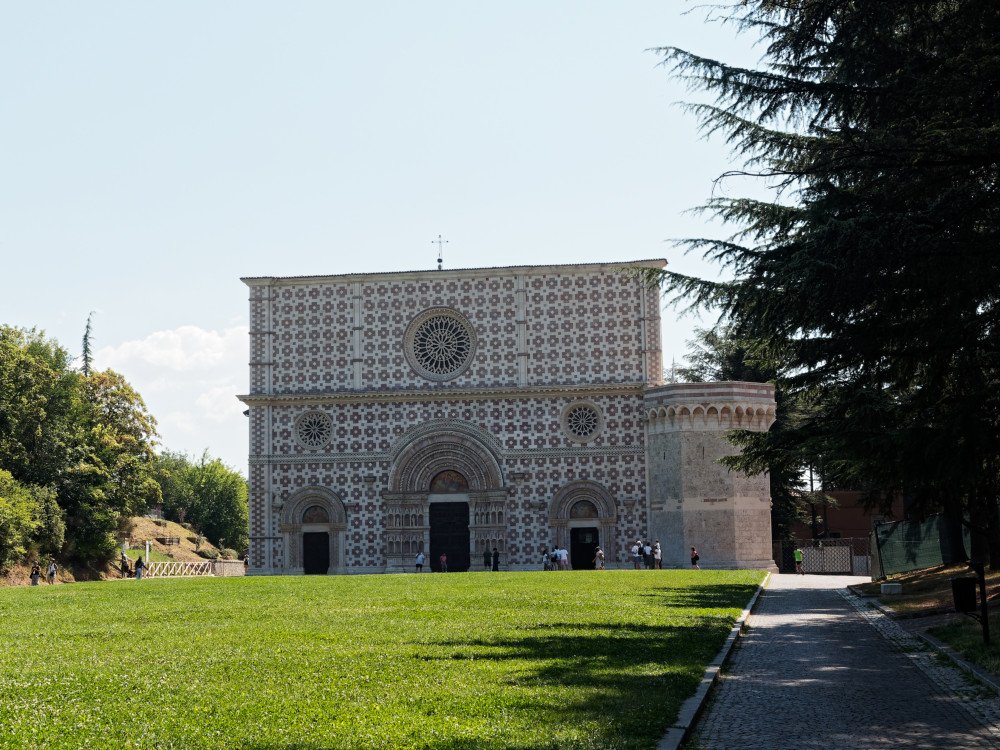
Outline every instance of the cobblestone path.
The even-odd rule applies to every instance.
[[[854,748],[1000,748],[1000,700],[928,650],[922,642],[845,590],[847,584],[867,580],[845,577],[775,575],[749,620],[749,631],[740,639],[685,749],[694,750],[750,750],[756,748],[798,750]]]

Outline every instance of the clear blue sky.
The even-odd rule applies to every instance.
[[[233,394],[246,392],[247,292],[238,277],[419,269],[433,267],[437,233],[447,237],[446,264],[453,267],[667,258],[674,269],[711,274],[716,271],[672,248],[669,238],[727,232],[686,211],[708,198],[714,178],[732,164],[724,142],[700,140],[696,121],[672,103],[688,96],[647,48],[674,45],[741,64],[754,64],[760,53],[730,27],[705,22],[705,11],[681,0],[598,2],[182,2],[9,2],[0,4],[0,266],[3,270],[0,323],[44,329],[76,354],[88,312],[93,309],[98,365],[118,368],[138,387],[159,422],[164,447],[196,454],[205,448],[245,471],[246,425]],[[664,355],[681,357],[698,320],[664,310]]]

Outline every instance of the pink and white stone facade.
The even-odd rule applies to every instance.
[[[252,573],[303,573],[305,534],[329,533],[329,572],[358,573],[409,569],[418,549],[429,551],[429,508],[435,501],[468,501],[472,569],[482,566],[482,550],[499,548],[504,569],[539,568],[542,547],[569,545],[571,529],[586,524],[598,529],[608,561],[622,561],[629,541],[650,532],[649,462],[647,458],[647,392],[661,385],[660,297],[627,271],[632,266],[663,268],[664,260],[632,263],[520,267],[291,278],[249,278],[251,331],[250,393],[241,397],[250,408],[250,556]],[[438,345],[433,330],[420,328],[426,319],[455,329],[460,341],[444,340],[442,376],[420,364]],[[441,472],[457,472],[469,482],[460,495],[437,495],[430,485]],[[573,517],[581,499],[590,502],[597,515],[583,520]],[[414,354],[416,339],[430,353]],[[321,513],[303,514],[316,505]]]

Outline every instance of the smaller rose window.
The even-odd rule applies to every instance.
[[[603,426],[602,417],[596,406],[588,402],[578,402],[569,405],[562,413],[562,427],[567,437],[578,442],[588,442],[599,434]]]
[[[332,436],[332,421],[328,415],[320,412],[312,411],[301,415],[295,424],[295,435],[300,444],[309,449],[316,450],[324,447],[329,441]]]

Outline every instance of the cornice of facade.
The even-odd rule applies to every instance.
[[[236,397],[249,406],[277,406],[300,405],[395,403],[438,401],[505,399],[546,398],[573,398],[605,396],[642,396],[646,387],[646,383],[614,383],[592,384],[562,384],[549,386],[454,388],[365,391],[312,392],[272,394],[243,394]]]
[[[390,452],[361,452],[357,453],[334,453],[249,455],[249,465],[292,464],[298,465],[305,464],[357,463],[380,462],[388,463],[394,461]],[[583,447],[551,448],[535,450],[529,449],[502,450],[498,456],[502,460],[524,458],[547,458],[587,456],[610,456],[641,455],[645,453],[645,447]]]
[[[666,259],[643,259],[634,261],[584,264],[561,264],[448,269],[439,271],[431,269],[427,270],[380,272],[372,273],[286,277],[242,277],[242,281],[249,287],[266,286],[280,286],[330,283],[343,284],[374,281],[399,280],[415,281],[522,275],[541,275],[553,273],[570,274],[623,270],[631,267],[650,268],[664,268],[667,264]]]

